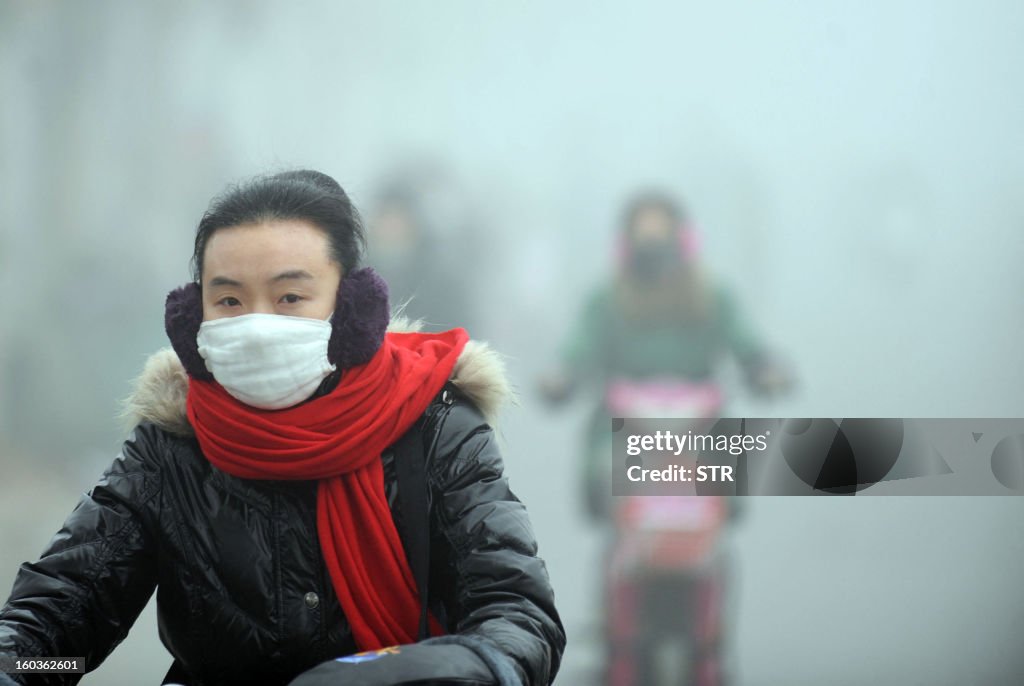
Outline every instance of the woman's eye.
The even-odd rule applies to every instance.
[[[221,299],[216,304],[230,307],[234,307],[240,305],[240,302],[235,298],[230,296]]]
[[[285,294],[281,299],[282,302],[289,304],[295,304],[302,300],[301,296],[294,294]]]

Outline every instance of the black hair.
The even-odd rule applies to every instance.
[[[330,244],[331,258],[341,266],[343,277],[358,267],[365,245],[364,232],[359,214],[340,185],[330,176],[314,170],[302,169],[255,177],[231,187],[214,199],[198,224],[191,264],[192,277],[197,284],[201,282],[203,257],[208,240],[217,229],[272,220],[296,219],[309,221],[326,233]]]

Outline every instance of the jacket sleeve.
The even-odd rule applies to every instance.
[[[156,585],[155,546],[147,523],[160,494],[158,432],[152,425],[143,425],[124,443],[121,453],[95,486],[81,500],[36,562],[21,564],[9,599],[0,611],[0,654],[27,657],[83,657],[87,671],[95,669],[124,637],[150,597]],[[82,675],[11,675],[15,681],[28,684],[76,684]]]
[[[610,365],[609,354],[609,335],[611,324],[610,320],[612,293],[609,288],[601,288],[590,294],[572,327],[570,334],[561,348],[561,361],[564,372],[569,376],[574,387],[604,377],[607,373]]]
[[[725,343],[729,350],[744,368],[757,363],[763,354],[763,346],[735,298],[729,290],[720,286],[716,292],[717,308]]]
[[[538,557],[537,543],[525,508],[509,487],[493,431],[474,407],[460,399],[450,409],[437,433],[438,443],[429,474],[434,537],[433,554],[440,553],[442,569],[432,564],[444,605],[449,631],[482,647],[494,647],[496,655],[516,673],[520,682],[528,686],[545,686],[554,680],[565,644],[564,630],[554,604],[554,596],[544,561]]]

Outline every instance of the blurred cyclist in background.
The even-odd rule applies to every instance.
[[[468,230],[471,221],[465,201],[452,181],[434,165],[415,165],[389,175],[376,196],[368,224],[368,261],[389,283],[392,303],[397,312],[413,320],[422,320],[422,331],[442,331],[459,325],[479,336],[479,317],[472,291],[464,287],[468,273],[479,263],[475,235]]]
[[[731,357],[738,363],[750,388],[760,395],[783,390],[789,383],[744,319],[728,290],[708,276],[699,259],[697,232],[685,211],[667,194],[650,192],[636,196],[626,207],[617,246],[617,270],[612,279],[589,297],[564,350],[559,371],[542,380],[541,391],[552,404],[564,401],[581,388],[598,397],[584,440],[582,480],[587,513],[597,521],[610,523],[613,534],[606,562],[603,607],[608,607],[605,630],[608,653],[606,683],[651,685],[668,682],[718,686],[726,681],[722,655],[722,601],[727,556],[721,545],[721,533],[735,513],[735,498],[696,496],[611,498],[611,417],[674,418],[692,420],[694,428],[709,427],[724,411],[725,401],[718,375],[722,362]],[[685,665],[664,666],[666,654],[686,654]],[[679,651],[681,635],[686,651]]]
[[[617,270],[613,278],[589,296],[563,350],[560,369],[542,380],[542,392],[551,402],[563,402],[582,388],[601,394],[594,410],[585,451],[585,489],[588,512],[599,519],[607,514],[608,492],[596,478],[606,464],[600,459],[602,442],[609,440],[607,389],[619,380],[680,380],[690,384],[714,383],[724,361],[731,355],[738,363],[751,390],[760,395],[770,395],[788,388],[788,378],[751,329],[729,291],[706,273],[699,259],[699,236],[687,213],[666,193],[648,192],[636,196],[626,207],[617,247]]]

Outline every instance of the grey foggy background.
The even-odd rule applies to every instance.
[[[735,392],[734,413],[773,416],[1022,416],[1024,109],[1024,5],[1018,2],[524,3],[433,2],[173,3],[5,1],[0,2],[0,591],[5,598],[19,563],[34,557],[116,453],[124,431],[114,417],[147,355],[166,344],[162,324],[164,294],[187,279],[192,231],[207,203],[228,182],[267,170],[311,165],[336,177],[364,210],[389,171],[410,163],[441,170],[452,214],[471,219],[479,248],[450,256],[458,282],[478,296],[471,331],[505,352],[522,400],[502,425],[511,483],[530,509],[571,641],[559,684],[587,684],[597,659],[599,534],[580,515],[574,472],[586,402],[556,414],[540,406],[534,390],[588,290],[610,272],[613,232],[625,197],[640,186],[661,185],[685,198],[704,234],[704,257],[735,290],[765,338],[794,363],[801,385],[793,397],[766,406]],[[1024,626],[1024,501],[1014,498],[753,499],[734,537],[738,556],[736,654],[741,684],[1019,684]],[[85,684],[156,684],[171,661],[157,639],[152,604],[127,639]]]

